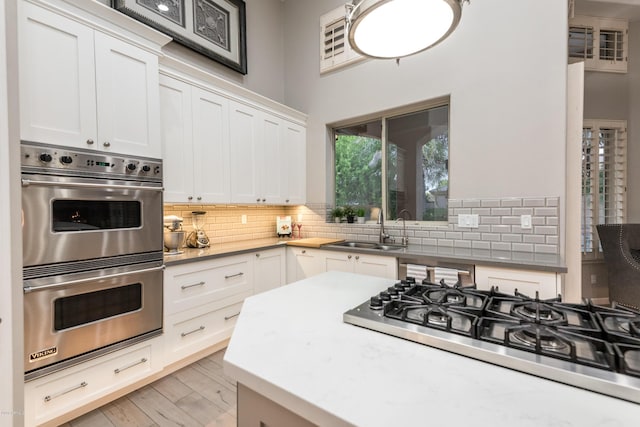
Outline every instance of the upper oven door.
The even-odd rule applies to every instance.
[[[22,195],[23,267],[157,251],[162,251],[162,186],[145,183],[99,179],[22,174]]]

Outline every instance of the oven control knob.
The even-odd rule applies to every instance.
[[[132,163],[129,163],[127,166],[127,170],[130,171],[135,171],[137,167],[136,164]]]
[[[151,170],[150,166],[146,165],[145,164],[142,168],[142,171],[147,172],[149,172]]]
[[[47,163],[51,161],[52,160],[52,156],[50,154],[46,153],[41,153],[39,157],[40,161]]]
[[[60,158],[60,162],[64,164],[70,164],[74,161],[73,160],[71,156],[61,156]]]

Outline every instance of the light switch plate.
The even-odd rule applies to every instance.
[[[477,214],[462,214],[458,215],[458,227],[474,228],[478,228],[479,224],[479,218]]]
[[[532,219],[531,215],[521,215],[521,228],[524,229],[531,229],[532,227]]]

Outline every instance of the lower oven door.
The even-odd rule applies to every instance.
[[[162,330],[163,314],[163,266],[156,263],[145,263],[134,267],[129,266],[29,280],[24,282],[24,305],[25,379],[31,379],[96,356],[159,334]]]

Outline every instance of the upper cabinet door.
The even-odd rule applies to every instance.
[[[193,156],[194,186],[197,202],[210,203],[228,203],[230,199],[229,146],[229,103],[228,99],[197,87],[192,87],[193,134]]]
[[[26,140],[86,148],[86,140],[95,140],[97,127],[94,53],[94,31],[77,22],[42,9],[26,2],[20,2],[19,29],[20,112],[21,128],[21,139]]]
[[[258,181],[260,174],[258,167],[258,137],[260,121],[260,112],[256,109],[234,101],[230,101],[230,166],[231,188],[231,201],[235,203],[261,203],[262,198],[258,192]]]
[[[297,205],[306,203],[306,129],[299,125],[285,121],[283,125],[283,140],[284,154],[283,158],[286,159],[286,166],[283,170],[282,180],[284,180],[283,184],[284,198],[283,203],[286,205]]]
[[[191,201],[194,197],[194,185],[192,135],[191,86],[185,82],[165,76],[160,76],[160,90],[161,140],[163,155],[163,164],[164,202],[185,203]]]
[[[282,204],[284,199],[283,196],[283,190],[282,171],[287,169],[288,165],[288,160],[284,149],[282,137],[283,121],[277,117],[266,114],[262,114],[260,119],[261,123],[261,137],[257,147],[258,157],[258,169],[260,173],[259,186],[259,191],[261,203],[270,204]]]
[[[95,57],[99,148],[106,150],[150,157],[161,157],[161,151],[159,121],[159,104],[158,59],[156,55],[101,33],[95,33]]]

